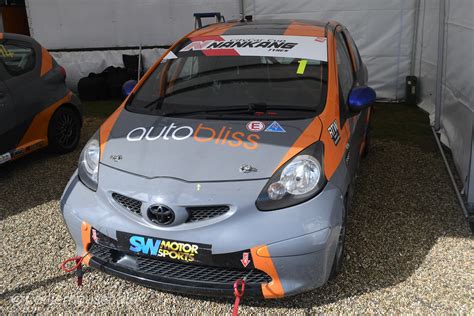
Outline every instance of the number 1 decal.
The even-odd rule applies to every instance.
[[[308,61],[306,60],[300,60],[298,61],[299,65],[296,72],[299,76],[300,75],[304,74],[305,69]]]

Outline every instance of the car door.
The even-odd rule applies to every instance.
[[[359,161],[360,152],[359,151],[361,142],[364,135],[364,123],[361,119],[363,112],[359,113],[355,113],[350,111],[348,104],[349,95],[353,87],[360,85],[356,74],[357,74],[349,46],[345,36],[343,33],[343,28],[339,26],[336,30],[336,56],[338,67],[338,75],[340,95],[340,100],[341,126],[344,126],[349,136],[349,144],[346,154],[346,162],[352,178],[355,175]]]
[[[41,49],[33,42],[28,41],[5,36],[3,43],[4,48],[10,52],[11,57],[4,59],[4,66],[6,70],[7,77],[4,81],[9,90],[15,106],[15,110],[18,122],[24,121],[31,117],[32,112],[36,112],[40,97],[42,91],[38,91],[41,80],[40,74],[41,58]]]
[[[3,155],[15,147],[18,140],[24,132],[25,128],[24,126],[20,126],[15,110],[15,105],[10,91],[7,86],[6,82],[12,78],[12,76],[9,71],[10,67],[17,63],[14,51],[10,50],[11,46],[7,45],[7,40],[0,40],[0,155]]]
[[[16,119],[14,111],[14,105],[11,97],[9,93],[8,89],[2,80],[0,79],[0,155],[4,154],[12,148],[8,141],[10,133],[14,130],[16,123]],[[0,78],[3,70],[0,61]]]
[[[13,109],[13,105],[12,100],[7,87],[4,82],[4,80],[6,77],[6,71],[3,65],[3,60],[6,54],[2,49],[1,43],[0,45],[0,135],[4,134],[8,131],[12,129],[15,124],[15,117]],[[2,152],[0,149],[0,153]]]
[[[12,150],[18,145],[29,126],[37,110],[38,104],[38,95],[37,90],[39,78],[39,67],[38,56],[41,56],[41,50],[36,47],[36,45],[25,40],[19,40],[5,34],[4,38],[0,42],[0,62],[1,80],[0,91],[3,92],[3,110],[0,109],[2,115],[0,119],[2,123],[0,129],[0,153]]]
[[[354,40],[346,28],[343,28],[342,33],[346,42],[347,46],[350,51],[353,66],[355,75],[356,86],[368,86],[368,73],[367,68],[362,61],[359,51],[356,45]],[[359,113],[357,117],[357,123],[355,127],[356,132],[358,136],[357,150],[359,150],[359,157],[365,143],[365,136],[368,131],[369,127],[369,121],[371,113],[371,109],[370,107]],[[356,155],[357,153],[356,148],[354,150]]]

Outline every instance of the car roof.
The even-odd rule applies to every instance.
[[[188,35],[188,37],[225,35],[284,35],[307,36],[325,37],[327,28],[329,27],[333,27],[333,22],[325,22],[309,20],[292,20],[276,19],[274,20],[262,20],[254,21],[217,23],[206,26],[195,31]]]

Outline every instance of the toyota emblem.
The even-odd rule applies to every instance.
[[[156,224],[161,225],[168,225],[174,222],[175,216],[175,215],[174,211],[170,208],[164,205],[155,205],[150,207],[149,206],[147,213],[149,219]]]

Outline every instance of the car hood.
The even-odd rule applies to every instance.
[[[149,178],[162,177],[169,177],[181,179],[185,181],[225,181],[270,178],[283,159],[288,159],[288,153],[304,148],[294,148],[300,144],[318,140],[321,132],[320,120],[313,118],[297,120],[242,120],[211,120],[156,116],[134,113],[123,110],[114,125],[106,143],[102,146],[101,163],[120,170]],[[301,142],[301,138],[306,138],[306,142]],[[307,128],[311,124],[311,129]]]

